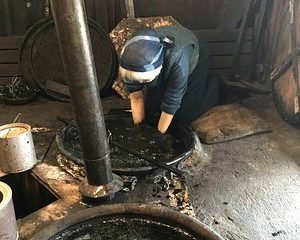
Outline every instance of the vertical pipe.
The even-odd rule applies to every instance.
[[[60,49],[62,54],[65,72],[75,113],[78,129],[86,170],[88,183],[94,186],[98,186],[106,184],[112,181],[112,174],[109,149],[101,102],[97,80],[93,56],[91,46],[90,37],[88,29],[85,8],[83,0],[72,0],[68,1],[62,0],[51,0],[51,5],[56,27]]]

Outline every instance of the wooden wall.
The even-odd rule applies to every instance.
[[[266,72],[268,76],[276,66],[282,59],[286,57],[291,50],[291,38],[290,33],[291,35],[289,12],[289,0],[281,0],[279,1],[274,1],[270,15],[268,19],[265,31],[264,39],[264,43],[262,57],[262,61],[266,68]]]
[[[0,36],[15,35],[24,35],[29,28],[36,22],[41,19],[50,15],[51,15],[51,9],[49,5],[49,0],[0,0]],[[88,16],[96,21],[107,31],[111,30],[121,19],[125,17],[125,12],[124,7],[121,7],[121,0],[85,0]]]
[[[237,26],[240,20],[245,4],[250,0],[133,0],[136,17],[163,16],[172,16],[182,24],[191,29],[200,29],[225,28],[227,27],[232,28]],[[49,0],[0,0],[0,36],[13,35],[23,35],[34,23],[50,14]],[[126,0],[85,0],[87,12],[89,17],[97,21],[106,31],[110,31],[120,20],[126,16],[125,3]]]

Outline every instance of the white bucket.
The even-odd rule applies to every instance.
[[[12,191],[8,185],[2,182],[0,182],[0,240],[14,240],[18,239],[18,235],[17,226],[14,208],[12,198]]]
[[[13,123],[1,126],[0,127],[0,170],[6,173],[17,173],[26,171],[30,169],[37,163],[34,145],[30,125],[22,123]]]

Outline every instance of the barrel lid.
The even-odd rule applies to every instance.
[[[68,85],[65,78],[62,57],[59,48],[54,20],[51,18],[47,19],[44,19],[35,24],[26,34],[20,52],[20,60],[21,70],[25,80],[29,82],[32,86],[37,87],[45,94],[53,99],[63,101],[70,101]],[[88,20],[88,24],[90,32],[91,43],[94,57],[95,64],[98,83],[101,95],[107,95],[115,78],[117,69],[117,57],[114,48],[108,35],[105,31],[92,20]]]

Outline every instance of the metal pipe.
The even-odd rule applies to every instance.
[[[85,8],[83,0],[74,0],[70,1],[58,0],[51,0],[51,5],[58,35],[58,40],[63,59],[64,67],[66,76],[75,113],[76,119],[86,170],[88,183],[93,186],[98,186],[106,184],[113,180],[110,158],[110,154],[99,91],[92,50],[91,45],[90,36],[88,28]]]

